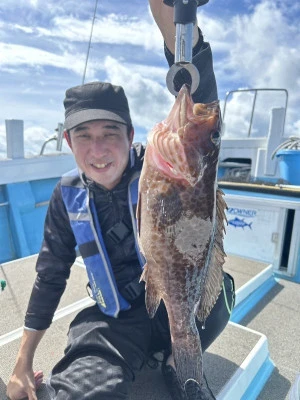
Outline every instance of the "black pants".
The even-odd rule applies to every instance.
[[[71,324],[68,335],[68,344],[65,350],[65,355],[54,368],[48,383],[49,392],[52,399],[61,400],[115,400],[128,399],[131,384],[134,379],[134,370],[140,370],[150,354],[156,351],[166,350],[170,349],[170,334],[167,313],[162,301],[153,319],[149,319],[143,298],[128,311],[120,313],[117,319],[103,315],[97,305],[85,309],[78,314]],[[232,278],[225,274],[224,281],[224,287],[211,313],[206,321],[204,330],[199,323],[198,327],[203,351],[205,351],[226,326],[230,316],[230,311],[234,304],[234,287]]]

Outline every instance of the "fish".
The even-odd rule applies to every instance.
[[[196,325],[195,317],[204,323],[220,294],[223,280],[223,266],[226,255],[223,246],[226,218],[225,213],[226,205],[223,192],[217,188],[217,173],[221,136],[221,115],[218,101],[205,104],[193,102],[188,86],[183,85],[167,118],[155,125],[148,135],[143,165],[139,181],[139,189],[137,211],[138,243],[146,262],[141,278],[146,283],[145,302],[149,317],[153,318],[161,301],[164,302],[168,315],[172,345],[177,377],[184,391],[187,382],[196,382],[201,390],[204,386],[201,340]],[[206,397],[195,397],[195,399],[209,399],[214,397]]]
[[[237,217],[233,218],[235,219],[228,220],[228,224],[229,224],[235,227],[235,228],[239,227],[244,229],[246,227],[250,227],[248,228],[252,230],[252,222],[248,223],[243,219],[241,219]]]

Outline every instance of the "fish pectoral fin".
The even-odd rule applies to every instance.
[[[143,271],[140,278],[140,282],[143,281],[146,283],[147,283],[148,267],[147,262],[144,266]]]
[[[146,285],[145,284],[146,289],[145,300],[147,310],[150,318],[153,318],[156,312],[161,300],[161,297],[156,287],[155,282],[151,277],[151,275],[149,272],[149,268],[147,264],[145,264],[143,272],[141,276],[140,281],[144,281]]]
[[[137,233],[138,237],[140,237],[141,225],[141,194],[139,190],[138,194],[138,198],[136,212],[137,229]]]
[[[149,282],[148,281],[146,288],[146,307],[150,318],[153,318],[156,312],[161,300],[161,297],[156,289],[154,285],[149,284]]]
[[[226,221],[225,210],[227,206],[223,198],[223,193],[221,190],[217,190],[217,206],[215,225],[215,231],[214,242],[209,263],[207,270],[207,274],[204,281],[202,289],[201,297],[196,314],[199,321],[205,321],[210,313],[218,298],[221,291],[223,280],[223,264],[224,264],[226,255],[223,246],[223,238],[225,229],[224,222]]]

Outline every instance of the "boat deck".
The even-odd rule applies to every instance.
[[[277,399],[275,400],[287,399],[291,384],[295,381],[296,377],[300,372],[300,289],[299,284],[280,279],[276,284],[257,305],[240,323],[246,326],[260,332],[266,335],[268,339],[269,349],[275,368],[271,376],[259,396],[257,400]]]
[[[300,300],[299,285],[281,280],[254,309],[242,322],[247,328],[230,322],[218,339],[211,345],[204,355],[204,368],[212,390],[218,399],[234,400],[255,398],[245,396],[239,386],[238,379],[246,379],[244,375],[247,367],[258,354],[264,353],[267,360],[268,343],[263,333],[267,336],[271,350],[271,358],[275,361],[276,367],[269,381],[258,398],[262,400],[280,400],[285,398],[300,368],[299,363],[300,345],[296,338],[299,334],[300,318],[299,308]],[[0,279],[5,279],[8,285],[0,296],[1,312],[0,337],[0,399],[6,399],[5,388],[13,368],[20,341],[24,316],[35,275],[35,268],[36,255],[4,264],[0,267]],[[46,378],[53,366],[61,358],[65,346],[68,326],[78,311],[92,302],[87,296],[85,287],[87,279],[80,259],[74,265],[66,290],[61,300],[52,325],[46,333],[36,353],[34,368],[43,370]],[[146,366],[136,377],[129,400],[139,400],[143,392],[143,400],[171,400],[167,392],[159,369],[152,369]],[[241,258],[229,255],[224,269],[234,276],[237,290],[241,290],[248,281],[266,268],[267,264]],[[44,384],[38,392],[38,400],[49,400]]]

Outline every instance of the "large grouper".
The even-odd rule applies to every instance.
[[[225,259],[223,244],[226,205],[222,191],[217,188],[217,170],[220,145],[221,118],[218,100],[208,104],[193,103],[188,87],[184,85],[181,89],[168,117],[156,125],[148,135],[144,163],[139,183],[139,198],[137,212],[139,239],[139,246],[146,260],[146,264],[141,278],[146,284],[146,305],[150,318],[154,316],[162,299],[167,310],[169,320],[172,344],[172,353],[174,358],[177,376],[182,388],[186,390],[187,382],[196,382],[200,393],[194,399],[210,399],[209,395],[205,394],[201,342],[195,319],[204,322],[216,302],[221,290],[223,279],[223,266]]]

